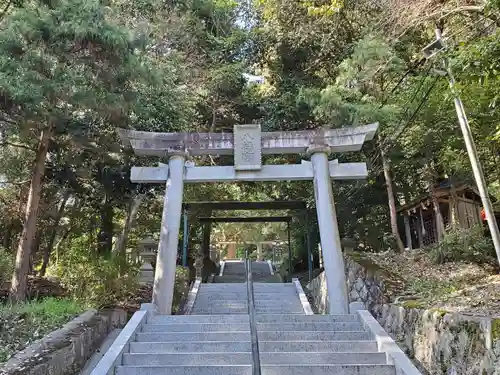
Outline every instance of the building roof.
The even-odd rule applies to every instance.
[[[476,187],[472,185],[464,183],[456,183],[455,181],[451,181],[448,179],[441,182],[435,186],[434,191],[436,197],[440,198],[449,196],[452,188],[455,192],[459,192],[468,191],[476,195],[480,203],[480,196],[478,191]],[[421,205],[421,203],[432,198],[428,192],[411,201],[397,208],[397,212],[409,211]],[[491,199],[495,200],[492,196]]]

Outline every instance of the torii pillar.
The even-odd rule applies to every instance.
[[[175,281],[177,253],[181,220],[184,182],[184,169],[187,153],[183,151],[169,152],[168,171],[168,178],[166,182],[166,190],[164,198],[160,235],[154,281],[152,302],[157,306],[159,311],[164,314],[171,314]]]
[[[321,247],[323,251],[323,257],[329,302],[328,310],[329,314],[348,314],[348,300],[343,257],[342,250],[332,189],[332,182],[330,178],[328,156],[332,150],[327,146],[314,145],[309,147],[307,151],[310,155],[313,168],[313,174],[314,192],[320,237]]]

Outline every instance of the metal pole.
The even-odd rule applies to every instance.
[[[289,220],[287,223],[288,241],[288,248],[289,266],[289,271],[288,273],[290,277],[290,281],[291,281],[292,265],[292,258],[291,243],[290,224]]]
[[[183,217],[183,250],[182,265],[185,267],[189,266],[188,265],[188,255],[187,251],[188,245],[188,219],[187,210],[184,210]]]
[[[470,160],[474,176],[485,212],[488,224],[495,249],[498,261],[500,264],[500,234],[487,188],[485,177],[477,154],[477,151],[469,124],[462,101],[455,87],[455,80],[450,66],[446,58],[444,60],[444,66],[447,72],[449,79],[449,85],[454,97],[454,102],[457,115],[464,138],[466,147]],[[436,35],[437,39],[442,39],[441,31],[438,27],[436,30]]]

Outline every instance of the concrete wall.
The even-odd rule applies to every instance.
[[[5,375],[68,375],[77,374],[112,329],[124,326],[127,320],[127,315],[125,311],[120,309],[98,311],[90,310],[80,315],[65,325],[60,329],[52,332],[9,359],[0,370],[0,374]]]
[[[347,284],[350,302],[357,301],[363,302],[366,307],[391,336],[410,357],[414,358],[417,365],[429,374],[442,375],[500,375],[500,318],[478,317],[449,313],[439,310],[428,310],[399,306],[392,303],[397,287],[384,273],[384,271],[368,265],[362,266],[356,254],[352,257],[348,255],[345,259]],[[324,273],[321,273],[307,285],[307,290],[316,313],[325,314],[328,301]]]

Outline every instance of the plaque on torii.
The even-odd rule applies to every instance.
[[[124,145],[132,147],[137,155],[164,157],[179,151],[187,151],[191,156],[208,155],[234,155],[234,166],[195,166],[191,163],[187,163],[183,181],[187,183],[206,182],[265,181],[301,180],[310,180],[314,177],[311,162],[304,161],[300,164],[270,165],[262,165],[260,157],[264,154],[278,154],[305,153],[313,145],[327,146],[331,152],[342,152],[359,151],[364,142],[372,139],[378,127],[376,123],[363,126],[334,129],[324,129],[299,131],[261,132],[260,125],[234,125],[234,133],[160,133],[118,129],[120,137]],[[335,160],[329,163],[330,177],[335,180],[364,179],[367,175],[366,163],[339,163]],[[132,167],[130,181],[140,183],[164,183],[168,177],[168,165],[161,164],[157,167]]]

